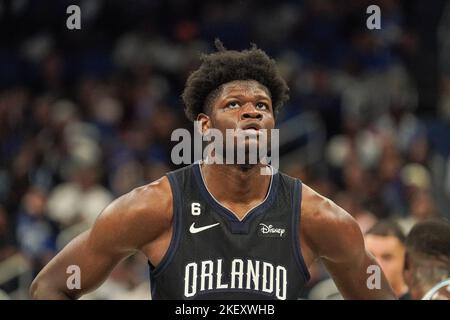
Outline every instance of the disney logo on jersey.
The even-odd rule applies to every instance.
[[[266,237],[283,237],[285,234],[285,228],[275,227],[271,224],[268,225],[263,223],[260,223],[259,235]]]

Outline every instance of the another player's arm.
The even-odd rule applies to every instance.
[[[160,238],[170,228],[171,222],[172,198],[169,183],[165,177],[153,183],[136,189],[112,202],[99,216],[91,229],[81,234],[73,240],[46,265],[37,276],[30,287],[30,294],[33,299],[75,299],[101,285],[115,266],[123,259],[133,254],[146,246],[150,246]],[[80,289],[69,289],[67,285],[68,274],[66,269],[73,264],[79,267],[81,272]]]
[[[323,197],[308,187],[304,186],[304,197],[302,203],[302,231],[310,248],[316,257],[321,259],[345,299],[396,299],[392,290],[376,260],[366,251],[363,236],[357,222],[344,210],[330,200]],[[368,272],[370,266],[377,266],[380,273],[380,287],[370,289],[368,285],[368,279],[374,272]]]

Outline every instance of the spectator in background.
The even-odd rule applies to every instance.
[[[380,192],[381,194],[381,199],[384,205],[390,214],[391,215],[397,215],[404,216],[407,212],[407,205],[404,193],[404,186],[399,173],[402,165],[402,159],[401,154],[393,139],[386,136],[383,145],[383,150],[379,166],[377,172],[380,178],[381,188]],[[383,217],[387,218],[389,214]]]
[[[406,251],[404,269],[404,278],[407,285],[412,299],[417,300],[422,299],[427,293],[431,289],[437,284],[445,280],[450,278],[450,224],[447,220],[439,219],[430,219],[416,224],[409,233],[406,238]],[[444,290],[447,290],[447,300],[449,295],[449,286]]]
[[[106,281],[96,290],[82,297],[81,300],[148,300],[149,297],[150,287],[148,280],[148,271],[147,267],[148,261],[144,255],[136,254],[125,259],[116,266]]]
[[[14,235],[12,234],[12,230],[9,222],[8,215],[4,207],[0,204],[0,262],[12,255],[16,251],[14,245]]]
[[[409,203],[409,215],[404,217],[398,218],[397,221],[406,235],[416,223],[431,218],[439,216],[438,210],[435,204],[435,201],[431,192],[431,179],[428,170],[422,165],[414,163],[415,164],[409,164],[402,168],[401,172],[402,180],[406,188],[406,193]]]
[[[403,273],[405,249],[405,236],[400,228],[395,222],[387,220],[381,220],[370,229],[368,231],[365,236],[365,241],[367,250],[374,255],[384,272],[388,281],[397,297],[401,300],[411,299],[408,293],[408,288],[403,279]]]
[[[98,215],[103,209],[108,204],[113,200],[112,194],[105,188],[99,184],[100,173],[98,168],[94,166],[75,165],[71,175],[71,181],[56,186],[49,197],[48,206],[48,215],[62,226],[66,227],[78,223],[84,223],[88,226],[92,225]]]
[[[43,266],[48,263],[53,256],[56,250],[56,238],[58,231],[56,224],[46,216],[46,210],[45,212],[47,198],[46,194],[42,191],[32,186],[23,197],[21,206],[19,210],[17,221],[17,239],[20,249],[30,261],[33,273],[33,275],[40,271]]]

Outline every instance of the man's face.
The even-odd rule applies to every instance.
[[[267,139],[263,141],[270,141],[270,129],[274,129],[275,121],[270,94],[267,88],[258,82],[253,80],[241,80],[229,82],[223,85],[218,95],[212,102],[210,109],[209,115],[203,114],[199,114],[198,119],[202,125],[202,131],[213,128],[219,130],[222,134],[224,139],[226,139],[226,129],[236,130],[233,134],[234,142],[234,150],[244,147],[247,151],[249,145],[261,143],[261,129],[267,129]],[[246,136],[244,145],[239,145],[239,136]],[[223,150],[228,149],[228,144]],[[271,149],[269,144],[268,149]]]
[[[397,284],[402,281],[402,277],[404,262],[404,255],[405,249],[403,244],[395,236],[381,236],[369,234],[365,236],[366,249],[373,254],[380,265],[388,280],[391,285]]]

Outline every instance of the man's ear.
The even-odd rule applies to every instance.
[[[412,279],[411,260],[410,253],[406,252],[405,253],[403,271],[403,278],[405,283],[409,286],[411,285]]]
[[[198,125],[197,128],[198,131],[199,129],[200,134],[204,135],[212,126],[211,120],[209,116],[203,113],[199,113],[196,120]]]
[[[410,268],[410,255],[406,250],[404,258],[404,265],[403,269],[405,270],[409,270]]]

